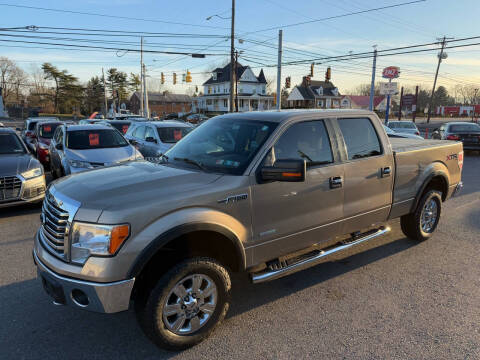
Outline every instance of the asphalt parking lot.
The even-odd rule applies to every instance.
[[[54,306],[37,280],[31,253],[34,233],[39,225],[40,206],[0,210],[0,359],[197,359],[201,358],[258,359],[476,359],[480,359],[480,179],[480,155],[466,155],[463,174],[464,192],[445,204],[440,225],[434,237],[424,243],[417,243],[405,238],[399,228],[398,221],[393,223],[392,233],[315,267],[279,280],[259,285],[250,284],[245,274],[235,274],[233,301],[226,320],[209,339],[196,347],[181,353],[170,353],[158,349],[145,338],[137,325],[133,311],[112,315],[94,314],[71,308]]]

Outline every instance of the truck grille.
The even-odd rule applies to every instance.
[[[18,198],[20,195],[22,186],[22,182],[19,177],[13,176],[6,177],[0,177],[0,201],[11,200]]]
[[[65,238],[67,230],[69,215],[67,211],[54,204],[47,195],[44,200],[42,210],[42,225],[40,231],[40,236],[47,249],[54,255],[61,258],[64,258],[65,252]]]

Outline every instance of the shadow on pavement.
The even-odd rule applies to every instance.
[[[41,210],[42,204],[40,201],[39,203],[33,204],[25,204],[13,206],[12,207],[0,208],[0,218],[10,218],[8,217],[27,215],[36,213],[40,214]]]

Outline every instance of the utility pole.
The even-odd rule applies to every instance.
[[[377,53],[377,49],[375,44],[374,46],[373,66],[372,71],[372,77],[371,84],[370,95],[369,110],[372,111],[374,110],[374,99],[375,93],[374,95],[375,89],[375,77],[376,67]]]
[[[107,95],[106,90],[107,92],[106,85],[104,72],[104,68],[102,66],[102,74],[104,90],[104,115],[106,119],[108,111]]]
[[[144,108],[143,89],[144,85],[143,80],[143,36],[141,37],[141,41],[140,62],[140,71],[141,69],[140,78],[141,82],[140,87],[140,91],[142,95],[140,97],[140,112],[143,116],[144,112]]]
[[[278,55],[277,76],[277,83],[276,106],[277,110],[281,110],[281,74],[282,54],[282,43],[283,33],[281,29],[279,30],[278,39]]]
[[[417,84],[415,91],[415,95],[414,104],[412,106],[412,119],[415,124],[416,117],[417,105],[418,97],[418,93],[419,87]]]
[[[402,85],[401,90],[400,98],[399,111],[398,119],[400,122],[402,114],[403,100],[403,96],[404,88]]]
[[[438,55],[438,63],[434,80],[433,88],[432,91],[428,108],[427,123],[429,123],[430,122],[432,106],[433,106],[433,99],[437,80],[440,66],[442,59],[446,59],[446,53],[444,56],[444,49],[446,45],[446,41],[447,39],[445,35],[441,41],[442,41],[442,45],[440,53]]]
[[[475,88],[474,91],[474,97],[472,103],[472,122],[474,122],[475,111],[475,107],[477,95],[477,93],[479,89],[477,88]]]
[[[235,58],[234,49],[234,38],[235,10],[235,0],[232,0],[231,19],[231,38],[230,61],[230,88],[229,107],[229,111],[232,112],[234,111],[234,84],[236,76],[236,74],[234,70],[234,56]]]
[[[239,111],[238,96],[238,79],[236,75],[235,78],[235,111],[237,112]],[[235,65],[234,70],[235,74],[237,73],[238,55],[238,51],[235,51]]]
[[[144,93],[143,95],[144,107],[144,111],[143,115],[148,119],[150,116],[149,112],[148,99],[148,93],[147,86],[146,75],[145,64],[143,64],[142,68]]]

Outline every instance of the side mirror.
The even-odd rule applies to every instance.
[[[277,160],[273,166],[264,166],[261,170],[261,176],[262,180],[269,181],[298,182],[302,182],[305,181],[306,171],[306,160]]]
[[[131,139],[128,140],[131,145],[136,145],[137,143],[135,140]]]
[[[148,142],[156,143],[158,141],[153,137],[147,137],[145,140]]]
[[[59,150],[63,150],[63,144],[61,143],[57,143],[55,146],[56,149]]]

